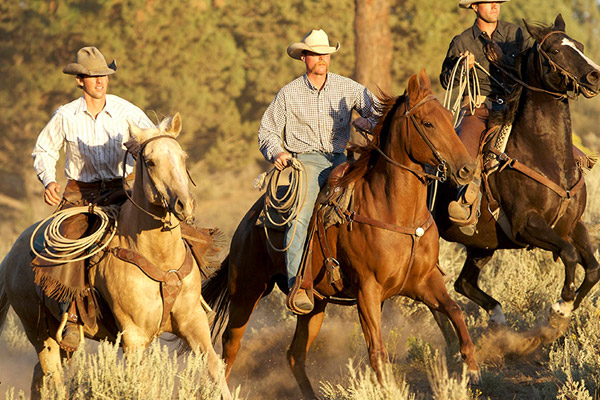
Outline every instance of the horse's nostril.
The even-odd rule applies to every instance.
[[[598,71],[592,71],[586,76],[586,80],[591,84],[597,84],[600,80],[600,72]]]
[[[459,170],[458,175],[461,179],[469,179],[472,174],[472,169],[467,166],[464,166]]]

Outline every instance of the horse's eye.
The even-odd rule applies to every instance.
[[[151,160],[146,160],[145,163],[147,167],[151,167],[155,166],[155,163]]]
[[[559,49],[555,49],[553,50],[552,51],[553,54],[557,54],[561,51]]]
[[[433,124],[431,122],[425,121],[423,122],[423,126],[425,126],[427,128],[433,128]]]

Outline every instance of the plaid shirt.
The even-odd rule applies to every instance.
[[[106,106],[94,119],[88,110],[83,96],[58,108],[40,134],[33,151],[34,168],[39,179],[45,186],[56,180],[56,164],[59,158],[61,148],[65,148],[65,159],[64,172],[68,179],[86,182],[117,179],[122,176],[122,166],[125,150],[123,143],[129,139],[128,120],[143,128],[153,127],[154,125],[140,108],[117,96],[106,94]],[[127,168],[127,175],[133,171],[133,162],[129,156]]]
[[[326,153],[343,153],[350,136],[352,110],[356,110],[362,117],[368,118],[373,125],[378,121],[373,106],[376,100],[371,92],[364,86],[348,78],[329,72],[325,84],[320,91],[312,85],[306,74],[285,85],[277,94],[263,115],[258,134],[259,149],[267,161],[273,162],[276,155],[286,150],[292,153],[304,153],[314,151]]]

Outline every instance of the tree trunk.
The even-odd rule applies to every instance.
[[[387,93],[391,91],[391,73],[392,45],[390,25],[390,0],[355,0],[355,79],[376,93],[380,89]]]

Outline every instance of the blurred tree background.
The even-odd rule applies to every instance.
[[[8,229],[19,230],[39,216],[35,211],[42,206],[41,187],[33,172],[30,154],[38,134],[56,108],[80,95],[72,76],[64,75],[62,69],[83,45],[96,45],[109,60],[117,59],[118,73],[111,77],[109,91],[131,101],[143,109],[155,122],[178,111],[182,114],[184,126],[181,142],[189,154],[192,169],[208,176],[266,167],[257,149],[256,134],[261,116],[279,88],[303,72],[303,64],[289,58],[285,50],[290,43],[300,40],[311,28],[324,28],[333,43],[340,41],[342,49],[332,57],[331,71],[390,88],[392,94],[403,93],[408,76],[426,67],[439,98],[444,96],[437,77],[450,40],[474,22],[474,12],[457,8],[458,1],[418,0],[186,0],[171,2],[151,0],[21,0],[0,2],[0,132],[0,211],[6,220],[18,223],[4,224],[3,233]],[[600,7],[597,0],[515,0],[502,6],[503,19],[522,25],[522,17],[529,22],[550,24],[559,12],[565,18],[568,33],[585,44],[587,56],[600,63],[600,43],[596,40],[600,26]],[[598,150],[596,127],[600,126],[600,101],[596,99],[571,102],[575,132],[590,150]],[[379,69],[369,63],[374,53],[386,48],[392,53],[381,59]],[[381,32],[382,40],[366,48],[378,35],[367,35],[372,31]],[[372,7],[386,7],[378,12]],[[354,10],[364,10],[357,17]],[[365,58],[355,60],[355,53]],[[379,14],[382,26],[377,26]]]

